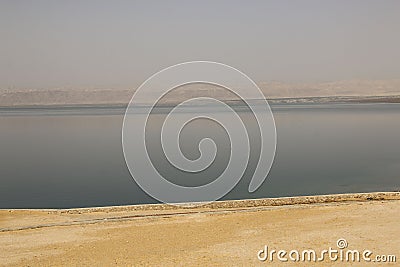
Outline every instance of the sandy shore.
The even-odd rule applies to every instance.
[[[275,257],[272,262],[268,258],[264,263],[257,258],[257,253],[267,245],[271,249],[291,251],[296,250],[314,249],[317,253],[330,247],[337,249],[337,239],[345,238],[349,249],[362,251],[367,249],[372,251],[371,260],[377,255],[397,255],[397,264],[400,260],[400,193],[391,193],[351,194],[341,195],[218,202],[199,207],[177,207],[165,205],[148,205],[64,210],[0,210],[0,265],[32,266],[41,265],[98,265],[105,266],[114,265],[179,266],[234,265],[238,266],[287,265],[291,263],[282,263]],[[319,265],[349,265],[340,261],[331,262],[327,256]],[[362,260],[351,264],[357,266],[366,266]],[[395,263],[380,263],[380,266],[395,266]],[[304,266],[304,262],[296,262],[296,266]],[[319,264],[312,262],[306,266]]]

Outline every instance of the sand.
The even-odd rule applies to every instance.
[[[278,259],[261,261],[257,257],[258,252],[266,245],[271,249],[296,250],[313,249],[318,252],[329,247],[337,249],[336,241],[342,237],[348,242],[348,249],[367,250],[373,251],[373,255],[397,255],[397,264],[400,260],[400,193],[378,193],[374,194],[362,194],[239,201],[229,201],[193,208],[155,205],[63,210],[0,210],[0,264],[12,266],[66,265],[71,266],[107,266],[111,265],[126,266],[210,266],[268,266],[287,266],[292,262],[282,263]],[[365,266],[366,262],[344,263],[339,261],[331,262],[327,257],[323,263],[292,263],[298,266],[339,266],[344,265]],[[380,264],[395,267],[396,263]]]

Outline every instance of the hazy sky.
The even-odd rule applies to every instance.
[[[387,79],[400,78],[400,1],[395,0],[325,1],[182,1],[36,1],[0,0],[0,88],[20,87],[29,88],[52,87],[131,87],[141,83],[149,76],[167,66],[186,61],[199,60],[218,61],[240,69],[257,81],[304,81],[309,82],[354,79]]]

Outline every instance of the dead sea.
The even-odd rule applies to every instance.
[[[1,137],[0,166],[1,185],[0,190],[0,208],[67,208],[158,203],[139,188],[128,172],[122,153],[121,132],[124,109],[119,107],[72,107],[62,108],[7,109],[0,112]],[[395,191],[400,189],[400,143],[398,139],[400,132],[400,104],[294,104],[272,105],[277,129],[277,149],[274,163],[267,179],[255,193],[249,193],[247,188],[257,161],[258,141],[250,113],[239,108],[238,112],[249,122],[249,131],[253,148],[247,170],[238,185],[222,199],[226,200],[360,192]],[[218,153],[213,165],[193,178],[171,167],[160,152],[161,147],[159,141],[151,142],[149,149],[153,161],[163,175],[172,182],[189,186],[200,185],[211,181],[221,173],[229,158],[229,141],[221,128],[207,121],[200,121],[186,128],[182,136],[182,150],[190,158],[196,158],[198,141],[205,137],[213,138],[218,146]],[[160,125],[168,109],[162,108],[153,117],[155,126]],[[157,140],[158,130],[149,133],[150,140]]]

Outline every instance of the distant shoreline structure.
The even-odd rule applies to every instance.
[[[346,96],[332,96],[314,97],[276,98],[266,99],[271,104],[319,104],[363,104],[371,103],[369,104],[378,103],[400,103],[400,95],[392,95],[388,96],[362,96],[358,97]],[[3,109],[63,109],[86,108],[126,108],[129,102],[101,103],[66,103],[68,104],[52,103],[48,104],[42,103],[21,103],[3,104],[2,106],[0,100],[0,111]],[[171,102],[161,103],[156,106],[162,108],[173,107],[180,103],[180,102],[169,101]],[[228,104],[235,106],[243,105],[240,100],[224,99],[222,101]],[[262,99],[247,100],[254,103],[265,100]],[[143,107],[150,106],[146,103],[142,103]]]

